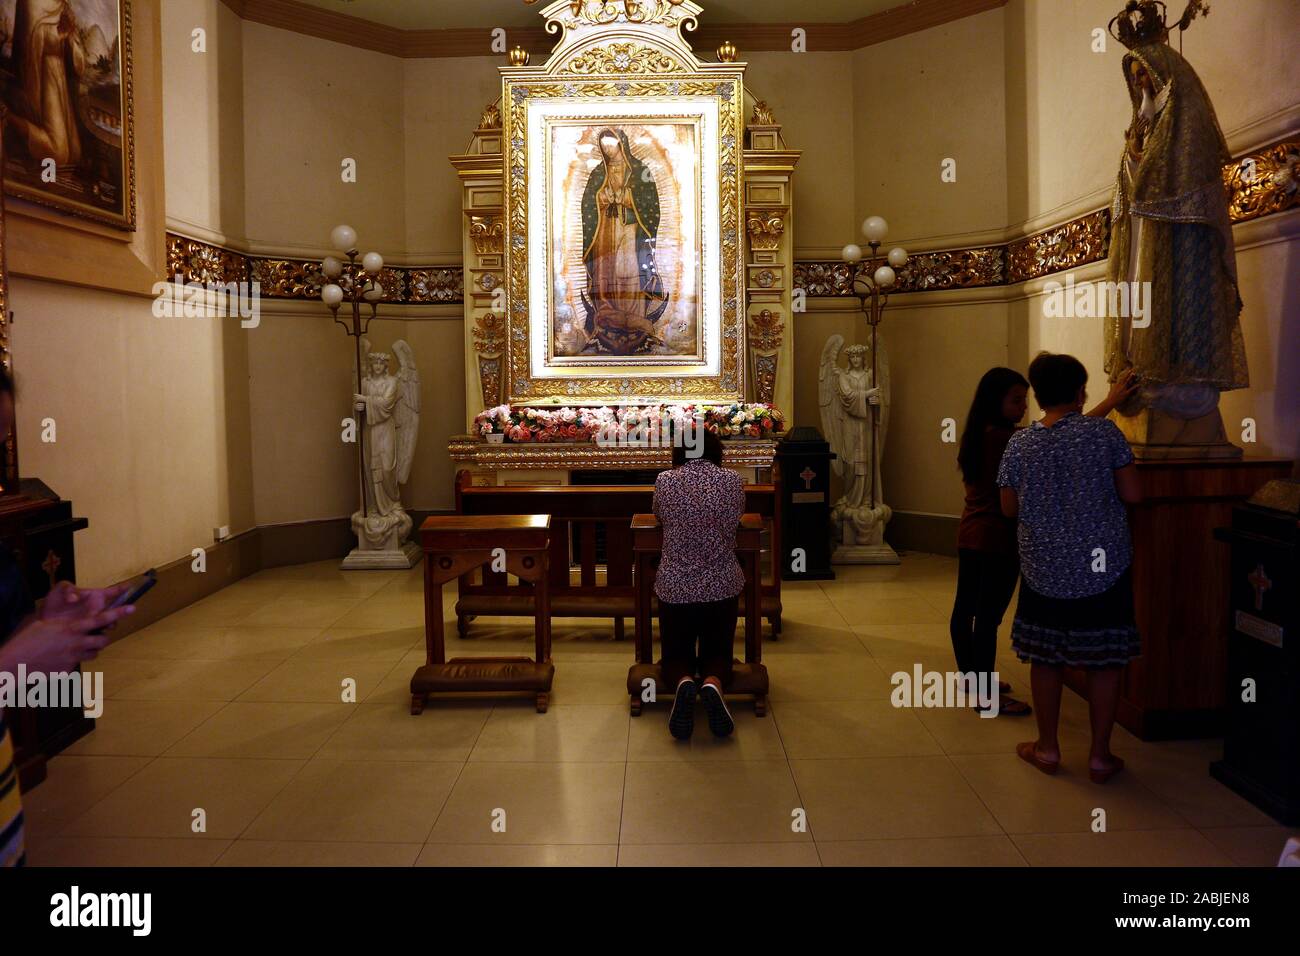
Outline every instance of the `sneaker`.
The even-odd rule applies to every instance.
[[[722,694],[713,683],[705,683],[700,693],[704,702],[708,716],[708,722],[711,730],[715,736],[721,737],[730,735],[735,730],[735,723],[726,705]]]
[[[698,690],[693,679],[685,678],[678,684],[669,720],[669,729],[672,736],[679,740],[689,739],[693,733],[695,704]]]

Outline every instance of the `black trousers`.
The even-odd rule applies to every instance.
[[[960,549],[957,588],[950,624],[950,633],[958,670],[963,673],[990,673],[995,669],[998,629],[1011,600],[1019,574],[1018,556],[965,549]]]
[[[733,645],[738,612],[738,596],[717,601],[675,604],[659,601],[659,616],[662,654],[661,667],[664,694],[673,694],[683,676],[717,677],[725,688],[729,685],[732,673]]]

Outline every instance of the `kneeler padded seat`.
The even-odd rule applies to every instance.
[[[421,714],[429,694],[442,693],[508,692],[535,695],[537,712],[546,712],[554,675],[551,651],[548,563],[550,543],[550,519],[549,515],[453,516],[429,516],[419,529],[424,560],[426,663],[415,671],[410,683],[412,715]],[[535,627],[535,657],[484,657],[445,659],[442,585],[475,568],[492,562],[504,552],[505,570],[532,584]]]
[[[635,560],[636,594],[635,635],[636,661],[629,670],[627,684],[632,717],[642,713],[647,678],[654,682],[656,702],[672,702],[673,689],[662,688],[661,664],[655,660],[652,627],[652,608],[655,578],[662,547],[662,529],[654,514],[637,514],[632,519],[633,545]],[[753,698],[755,714],[761,717],[767,714],[768,672],[761,660],[761,616],[759,555],[761,550],[762,517],[758,514],[747,513],[742,516],[737,533],[737,553],[745,578],[743,594],[745,646],[745,660],[735,660],[731,680],[724,689],[726,696],[748,696]]]

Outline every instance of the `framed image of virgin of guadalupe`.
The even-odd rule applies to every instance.
[[[0,0],[0,77],[7,114],[3,127],[5,154],[3,173],[6,193],[81,217],[130,231],[136,223],[132,105],[131,0]]]
[[[700,182],[700,134],[698,118],[644,117],[641,122],[591,123],[585,119],[551,124],[550,244],[555,251],[548,318],[549,360],[558,366],[608,363],[614,357],[663,367],[698,360],[704,355],[702,311],[702,238]]]
[[[512,404],[630,404],[651,401],[736,401],[744,394],[744,285],[741,214],[743,64],[700,62],[679,34],[679,24],[695,4],[647,4],[639,22],[565,2],[552,4],[543,13],[563,26],[563,38],[545,65],[503,67],[507,322],[505,395]]]

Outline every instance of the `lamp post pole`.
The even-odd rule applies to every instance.
[[[356,246],[357,236],[350,226],[338,226],[331,233],[332,245],[346,257],[346,262],[332,256],[325,257],[321,265],[321,272],[328,281],[321,287],[321,299],[330,310],[336,323],[343,327],[346,334],[354,338],[355,387],[360,392],[364,375],[362,367],[361,340],[377,315],[378,305],[385,295],[378,276],[383,267],[383,257],[373,251],[362,256]],[[366,489],[365,460],[365,408],[354,408],[356,415],[358,458],[357,472],[361,514],[369,516],[369,496]],[[351,310],[351,323],[339,318],[339,309],[346,298]],[[362,301],[369,304],[371,314],[362,320]]]
[[[866,269],[863,275],[858,275],[859,264],[864,260],[863,250],[856,244],[849,244],[842,249],[841,259],[848,264],[850,291],[857,297],[871,332],[871,380],[873,388],[879,389],[877,353],[878,340],[877,332],[888,297],[887,290],[893,287],[897,278],[895,271],[907,262],[907,252],[899,246],[891,249],[885,257],[880,255],[880,245],[888,231],[888,224],[880,216],[869,216],[861,226],[871,253],[865,257]],[[876,403],[871,404],[871,452],[870,507],[876,509],[879,492],[877,485],[880,413],[882,397],[878,392]]]

